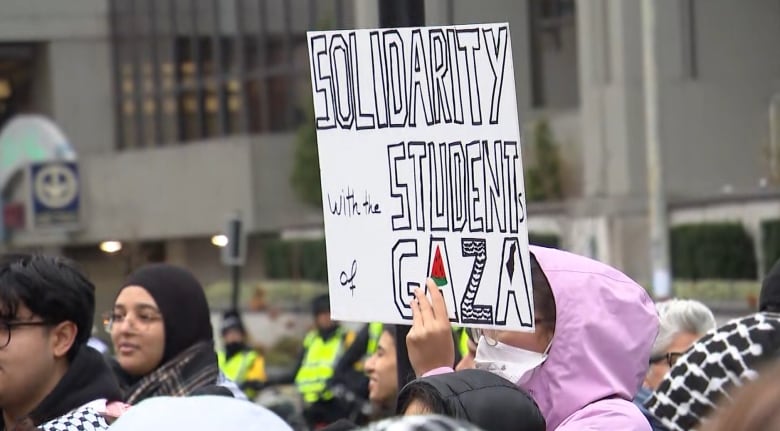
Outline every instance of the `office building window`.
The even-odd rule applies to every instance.
[[[309,30],[353,25],[354,0],[111,0],[111,11],[117,98],[118,144],[120,148],[136,148],[165,145],[240,134],[288,131],[299,126],[303,103],[310,103],[309,71],[305,33]]]
[[[28,44],[0,44],[0,129],[12,116],[29,111],[33,104],[33,96],[32,77],[34,73],[36,54],[35,46]]]

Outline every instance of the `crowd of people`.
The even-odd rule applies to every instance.
[[[655,304],[644,288],[616,269],[595,260],[559,250],[532,246],[530,271],[534,298],[535,332],[453,328],[440,290],[432,280],[413,293],[411,326],[368,324],[356,333],[331,319],[328,295],[315,298],[312,304],[313,329],[304,337],[299,354],[288,374],[267,376],[263,355],[252,348],[240,313],[231,309],[221,320],[222,349],[216,350],[209,308],[202,285],[188,270],[168,264],[145,265],[128,276],[104,320],[112,345],[105,353],[94,343],[95,287],[71,260],[43,255],[7,255],[0,264],[0,430],[153,430],[157,429],[298,430],[396,429],[513,431],[592,430],[665,431],[780,430],[780,412],[774,377],[780,377],[780,363],[775,365],[780,346],[780,262],[772,269],[763,284],[758,311],[718,327],[712,312],[702,302],[672,298]],[[265,389],[294,384],[303,406],[300,423],[255,401]]]

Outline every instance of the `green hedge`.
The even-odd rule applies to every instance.
[[[296,274],[300,279],[316,281],[327,282],[327,266],[325,240],[295,241],[284,241],[277,239],[266,240],[264,245],[266,274],[269,279],[292,279]]]
[[[764,269],[768,272],[780,257],[780,219],[769,220],[763,221],[761,225],[762,239],[762,247],[764,259]]]
[[[551,233],[537,233],[529,232],[529,244],[534,245],[552,248],[560,248],[561,239],[557,234]]]
[[[741,280],[754,280],[757,276],[757,264],[753,240],[748,233],[740,223],[706,223],[676,226],[671,231],[671,252],[672,268],[675,278],[691,280],[710,279]]]

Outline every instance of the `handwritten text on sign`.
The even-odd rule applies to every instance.
[[[312,84],[321,170],[330,285],[333,316],[341,320],[409,322],[413,289],[432,277],[444,292],[451,321],[470,326],[490,327],[497,326],[526,330],[533,327],[533,301],[531,293],[521,154],[509,30],[506,24],[309,33]]]

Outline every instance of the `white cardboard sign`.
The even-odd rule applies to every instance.
[[[375,321],[411,324],[413,290],[432,275],[443,292],[452,324],[474,327],[494,327],[530,331],[534,324],[521,151],[510,36],[507,23],[464,26],[309,32],[308,40],[323,195],[323,204],[332,318],[347,321]]]

